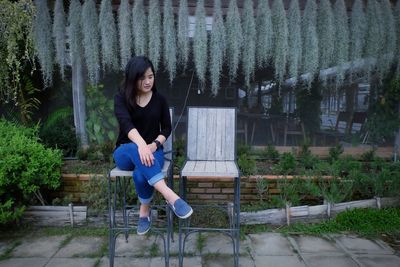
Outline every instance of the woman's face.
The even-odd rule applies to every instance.
[[[138,93],[141,94],[150,92],[152,90],[154,82],[154,75],[152,70],[150,69],[152,68],[148,68],[142,77],[137,81],[137,85]]]

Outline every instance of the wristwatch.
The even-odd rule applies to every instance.
[[[152,141],[156,144],[157,149],[159,149],[161,147],[161,143],[157,140]]]

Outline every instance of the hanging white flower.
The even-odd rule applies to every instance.
[[[207,38],[206,25],[205,16],[204,1],[202,0],[198,0],[195,13],[196,21],[195,30],[193,44],[193,50],[195,67],[197,76],[200,82],[203,86],[205,82],[205,76],[207,65]]]
[[[144,6],[143,4],[143,0],[136,0],[135,2],[134,0],[134,5],[132,11],[132,24],[134,45],[134,49],[135,55],[146,55],[147,39],[146,26],[147,28],[147,20],[145,14]]]
[[[102,62],[103,70],[109,69],[110,70],[118,70],[118,61],[117,50],[118,52],[117,43],[117,34],[115,22],[112,10],[111,0],[102,0],[101,2],[99,20],[99,28],[100,30],[101,42]]]
[[[387,74],[391,68],[396,50],[396,34],[395,21],[392,10],[390,0],[381,0],[379,10],[381,11],[382,25],[382,29],[381,27],[383,37],[377,63],[378,63],[378,68],[380,75],[384,78]]]
[[[350,32],[350,49],[349,58],[354,66],[355,61],[363,58],[363,54],[365,42],[366,26],[366,18],[365,14],[363,10],[363,0],[355,0],[352,9],[351,17]],[[352,67],[350,73],[350,77],[354,76],[356,71]]]
[[[35,4],[37,11],[34,21],[33,32],[34,41],[36,52],[40,65],[45,87],[52,85],[53,65],[53,49],[51,27],[51,20],[46,0],[35,0]]]
[[[72,62],[81,63],[82,47],[81,49],[82,43],[82,38],[81,19],[82,7],[79,0],[71,0],[69,8],[68,21],[69,26],[68,29],[69,40],[71,59]]]
[[[397,39],[396,44],[397,42],[396,48],[397,46],[396,55],[397,64],[396,75],[399,79],[400,77],[400,1],[397,1],[395,8],[395,16],[396,26],[397,35],[396,33]]]
[[[298,0],[291,0],[288,13],[288,67],[289,77],[298,79],[297,78],[299,71],[299,67],[301,66],[302,50],[301,27],[301,18]]]
[[[64,80],[65,76],[65,72],[66,58],[65,52],[66,46],[65,47],[66,41],[65,35],[66,29],[65,14],[64,10],[63,1],[61,0],[56,0],[54,8],[53,35],[56,53],[55,52],[55,57],[56,61],[59,66],[62,80]]]
[[[173,11],[172,4],[171,0],[164,0],[164,14],[163,23],[164,45],[164,64],[167,68],[169,75],[169,80],[171,84],[174,78],[175,78],[176,72],[177,51],[176,50],[176,37],[174,17]]]
[[[317,9],[316,5],[315,0],[307,0],[305,8],[302,19],[302,72],[305,74],[309,74],[308,83],[308,88],[310,88],[311,84],[318,69],[319,50],[318,49],[318,38],[316,29]]]
[[[96,7],[94,0],[86,0],[82,8],[82,16],[81,18],[83,37],[84,57],[88,71],[89,80],[91,84],[97,84],[99,80],[100,61],[99,56],[99,38],[98,21],[98,17]]]
[[[257,11],[256,25],[257,33],[256,54],[257,62],[257,66],[261,68],[269,65],[272,54],[273,43],[272,41],[273,35],[273,31],[271,15],[271,11],[269,6],[268,1],[263,0],[258,2]]]
[[[222,72],[223,63],[225,52],[225,30],[223,21],[221,8],[221,4],[220,0],[214,0],[214,9],[213,22],[210,41],[210,49],[209,53],[210,57],[210,66],[209,70],[210,74],[212,95],[215,96],[217,95],[219,89],[221,70]]]
[[[335,39],[334,41],[335,34],[334,19],[331,5],[330,0],[321,0],[319,4],[317,22],[317,27],[319,50],[319,63],[320,69],[325,69],[331,66],[334,57]]]
[[[119,7],[118,14],[118,25],[119,35],[120,57],[120,61],[121,61],[120,65],[122,70],[124,70],[126,66],[127,62],[128,62],[132,55],[132,42],[131,19],[131,9],[129,4],[129,0],[121,0],[121,3]]]
[[[232,82],[236,77],[240,59],[241,55],[241,51],[243,40],[243,36],[240,17],[237,5],[236,0],[231,0],[229,4],[226,21],[226,25],[227,43],[226,42],[227,48],[227,59],[229,70],[229,77]]]
[[[379,54],[381,44],[382,40],[382,36],[380,24],[381,20],[380,18],[380,14],[376,0],[369,0],[367,6],[367,31],[366,36],[365,53],[366,57],[372,58],[376,58]],[[377,66],[369,66],[369,73],[374,72]]]
[[[287,56],[289,51],[288,36],[288,29],[287,25],[285,8],[283,4],[282,0],[275,0],[272,7],[272,24],[274,28],[274,51],[273,55],[275,72],[275,77],[278,81],[280,85],[281,84],[285,75],[286,69]]]
[[[189,39],[188,35],[189,31],[189,20],[188,7],[187,0],[181,0],[180,2],[178,14],[178,22],[177,37],[178,59],[178,64],[185,70],[187,66],[190,51],[189,46]]]
[[[156,72],[157,71],[161,56],[161,19],[159,7],[159,0],[150,0],[149,5],[148,25],[149,47],[149,51],[148,55],[153,64]]]
[[[254,76],[255,62],[256,31],[254,17],[253,2],[250,0],[245,0],[244,4],[243,15],[242,14],[243,19],[242,23],[243,35],[243,40],[244,44],[242,51],[242,64],[245,82],[245,86],[249,89],[250,85],[250,79]]]
[[[342,65],[347,62],[349,58],[349,29],[347,13],[345,5],[344,0],[336,0],[334,7],[335,24],[336,26],[335,43],[334,62],[337,67],[336,82],[337,86],[339,86],[343,83],[345,76],[345,71]]]

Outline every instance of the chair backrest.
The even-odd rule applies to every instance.
[[[236,108],[210,108],[189,107],[188,112],[187,150],[187,156],[188,160],[235,160],[236,152],[235,136],[236,124]]]
[[[172,130],[170,135],[163,145],[164,148],[165,158],[169,160],[172,160],[172,152],[173,136],[174,132],[173,131],[173,117],[174,111],[173,113],[173,108],[169,108],[170,116],[171,120]]]

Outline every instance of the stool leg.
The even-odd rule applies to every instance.
[[[235,247],[236,245],[235,253],[234,258],[235,256],[235,267],[239,267],[239,256],[240,228],[240,177],[236,177],[238,178],[235,178],[235,220],[236,218],[235,227]]]

